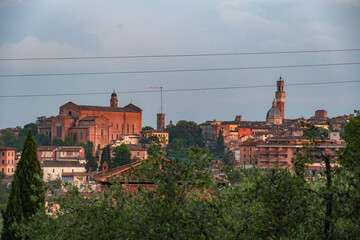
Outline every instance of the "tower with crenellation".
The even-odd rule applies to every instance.
[[[284,89],[284,82],[280,75],[279,81],[278,79],[277,84],[277,90],[275,94],[276,103],[276,107],[280,110],[283,120],[284,118],[284,107],[285,99],[286,95]]]

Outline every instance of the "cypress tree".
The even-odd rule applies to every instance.
[[[44,209],[45,201],[44,183],[42,177],[41,167],[38,160],[36,144],[31,132],[30,130],[29,133],[24,144],[21,159],[17,165],[11,188],[10,196],[8,200],[8,204],[4,216],[4,226],[2,236],[4,240],[11,239],[17,239],[15,235],[15,231],[12,227],[12,224],[16,223],[20,223],[20,221],[28,219],[40,209]]]
[[[111,169],[111,160],[110,151],[111,151],[110,149],[110,145],[107,145],[103,150],[101,156],[101,160],[99,168],[100,172],[102,169],[102,167],[105,161],[107,163],[108,169]]]

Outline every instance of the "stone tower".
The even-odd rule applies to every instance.
[[[118,105],[117,94],[115,93],[115,89],[111,95],[110,103],[110,107],[117,107]]]
[[[280,110],[282,117],[283,120],[284,118],[284,107],[285,99],[286,95],[284,89],[284,82],[280,75],[279,81],[278,79],[277,84],[277,90],[275,94],[276,103],[276,107]]]
[[[163,131],[165,128],[165,114],[163,113],[158,113],[157,116],[157,130],[159,131]]]

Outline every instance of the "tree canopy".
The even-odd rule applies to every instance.
[[[131,163],[132,162],[131,157],[131,152],[128,146],[124,144],[120,144],[122,145],[116,147],[113,151],[114,157],[112,160],[112,165],[111,163],[112,168],[113,168]]]
[[[37,150],[35,141],[32,135],[32,131],[29,131],[22,152],[22,156],[18,164],[13,178],[10,195],[4,218],[3,239],[19,239],[19,237],[15,236],[15,232],[13,228],[13,224],[17,224],[24,220],[27,220],[33,215],[40,210],[44,210],[45,193],[40,164],[37,155]]]
[[[230,186],[228,182],[213,176],[209,169],[213,163],[206,150],[192,147],[183,159],[174,159],[168,162],[164,149],[155,148],[148,160],[136,169],[137,176],[147,180],[151,185],[147,187],[139,187],[136,192],[129,191],[116,181],[110,183],[108,189],[93,197],[83,198],[75,188],[70,188],[68,192],[52,200],[61,207],[55,211],[56,216],[46,215],[41,211],[27,222],[17,225],[16,229],[22,238],[35,239],[96,239],[100,237],[104,239],[311,239],[360,239],[359,221],[360,217],[359,204],[359,151],[360,116],[358,114],[345,128],[345,138],[347,145],[338,155],[338,164],[329,164],[333,160],[325,153],[320,156],[326,166],[316,177],[310,177],[306,164],[311,162],[321,140],[314,139],[295,155],[293,169],[280,169],[276,167],[264,170],[257,167],[237,169],[239,184]]]

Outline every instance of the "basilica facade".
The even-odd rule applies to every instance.
[[[55,139],[60,139],[64,140],[66,136],[70,136],[76,141],[82,143],[89,141],[93,142],[95,149],[100,149],[111,143],[111,141],[119,139],[124,136],[129,135],[139,135],[142,128],[142,109],[131,103],[123,107],[118,107],[117,93],[113,92],[110,101],[110,106],[101,106],[79,105],[72,102],[69,102],[61,106],[59,111],[59,115],[45,119],[43,123],[38,125],[38,129],[39,133],[43,133],[49,135],[52,141]]]

